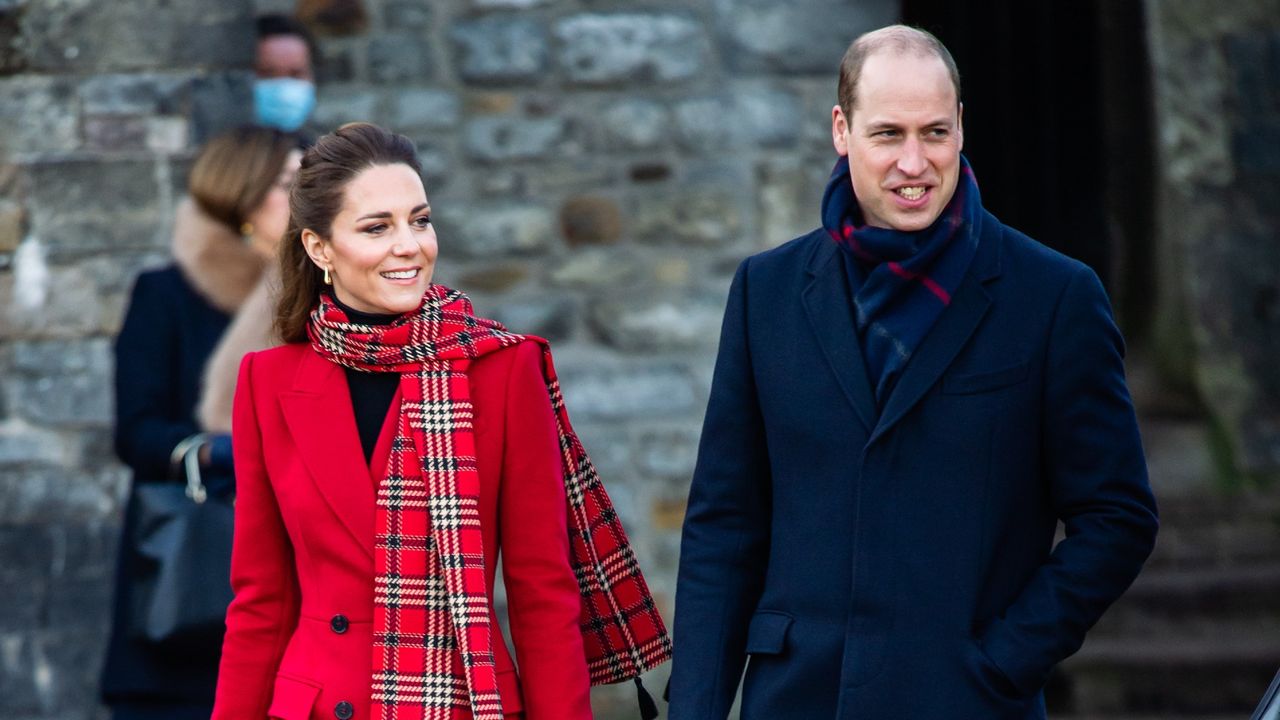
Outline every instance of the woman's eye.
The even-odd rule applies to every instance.
[[[420,229],[424,229],[431,224],[431,220],[429,216],[420,216],[414,219],[413,223],[415,227]]]
[[[365,228],[361,231],[367,234],[379,234],[385,230],[387,226],[384,224],[379,223]]]

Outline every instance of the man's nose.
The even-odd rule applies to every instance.
[[[924,173],[928,165],[920,139],[916,137],[908,137],[902,147],[902,152],[897,163],[897,167],[900,172],[909,177],[914,177]]]

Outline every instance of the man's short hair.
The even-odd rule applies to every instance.
[[[305,25],[294,17],[280,13],[270,13],[257,16],[255,21],[256,33],[256,39],[260,41],[270,37],[281,36],[295,36],[301,38],[307,46],[313,67],[317,66],[319,58],[318,46],[313,35]]]
[[[932,55],[941,59],[948,71],[954,87],[957,104],[960,103],[961,92],[960,75],[954,59],[944,45],[932,34],[922,29],[905,25],[892,25],[865,33],[852,42],[843,57],[840,68],[838,84],[838,102],[846,117],[850,118],[857,99],[857,88],[863,65],[868,57],[882,49],[901,54]]]

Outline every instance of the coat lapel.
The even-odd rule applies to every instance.
[[[820,242],[811,257],[808,270],[812,278],[802,294],[802,300],[812,328],[825,357],[833,371],[841,388],[868,432],[874,429],[877,415],[873,396],[857,334],[851,301],[844,272],[836,245],[832,241]]]
[[[999,275],[1000,223],[985,211],[981,220],[980,239],[977,252],[951,303],[941,314],[912,356],[888,398],[869,442],[873,442],[897,423],[924,395],[938,380],[955,359],[979,325],[992,301],[983,284]]]
[[[375,500],[372,479],[361,449],[346,378],[340,367],[312,352],[304,353],[292,390],[281,393],[282,412],[302,460],[323,498],[360,547],[373,559],[375,527]]]

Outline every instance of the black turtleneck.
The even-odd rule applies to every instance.
[[[343,366],[350,392],[355,420],[366,463],[370,463],[385,420],[399,383],[400,374],[393,372],[370,372],[357,370]],[[349,307],[335,297],[331,296],[337,306],[341,308],[352,323],[367,325],[388,325],[400,316],[393,314],[379,314],[363,312]]]

